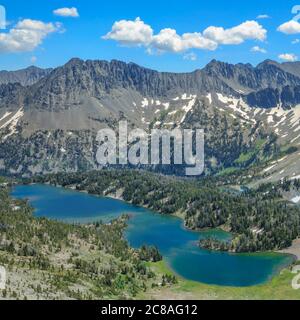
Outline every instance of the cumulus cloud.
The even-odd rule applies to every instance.
[[[248,40],[254,40],[265,41],[267,34],[267,30],[264,29],[258,22],[254,21],[247,21],[235,27],[229,29],[225,29],[221,27],[216,27],[212,26],[203,31],[203,35],[207,38],[212,40],[220,44],[230,45],[231,44],[235,45],[240,44]]]
[[[65,8],[60,8],[53,11],[54,14],[58,16],[67,17],[79,17],[79,14],[77,8],[73,7],[71,8],[63,7]]]
[[[261,14],[257,16],[256,19],[268,19],[271,17],[269,15],[265,14]]]
[[[161,52],[174,52],[176,53],[183,52],[190,49],[198,49],[215,50],[218,46],[216,42],[213,41],[202,36],[201,33],[186,33],[181,36],[177,34],[176,30],[172,29],[162,29],[158,35],[153,36],[151,43],[152,47]]]
[[[153,28],[139,18],[137,18],[133,21],[129,20],[123,20],[115,22],[112,27],[111,31],[101,38],[108,40],[114,40],[118,42],[122,45],[133,46],[142,46],[146,47],[148,52],[171,52],[178,53],[187,51],[191,49],[215,50],[222,44],[228,45],[229,44],[235,45],[240,44],[247,40],[258,40],[263,41],[266,39],[267,31],[255,21],[247,21],[238,26],[228,29],[213,26],[208,28],[202,32],[186,33],[179,35],[175,29],[167,28],[161,30],[158,34],[154,34]]]
[[[42,42],[48,35],[57,31],[61,28],[61,24],[45,23],[41,21],[26,19],[20,21],[7,33],[0,33],[0,53],[26,52],[32,51],[42,43]]]
[[[294,20],[291,20],[279,26],[277,30],[285,34],[289,34],[288,35],[292,34],[296,34],[300,33],[300,24],[299,22]]]
[[[285,53],[287,54],[281,54],[277,57],[279,57],[279,59],[290,62],[294,62],[298,60],[298,58],[295,54],[291,54]]]
[[[262,48],[258,46],[255,46],[251,48],[251,49],[252,52],[265,53],[263,54],[267,53],[266,49]]]
[[[152,40],[153,35],[153,31],[151,27],[143,22],[140,18],[136,18],[134,21],[122,20],[115,22],[112,28],[111,32],[104,36],[103,39],[110,40],[114,40],[124,45],[149,45]]]

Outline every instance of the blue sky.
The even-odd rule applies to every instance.
[[[130,0],[126,1],[56,0],[0,0],[0,4],[6,8],[7,26],[6,30],[0,30],[0,69],[13,70],[23,68],[33,64],[42,67],[53,67],[64,64],[73,57],[107,60],[116,59],[135,63],[158,70],[180,72],[193,70],[202,67],[213,59],[234,63],[242,62],[256,64],[266,59],[285,61],[297,60],[300,55],[300,22],[290,22],[295,17],[291,12],[293,6],[300,4],[300,0],[280,0],[275,1],[265,0],[238,1],[234,0],[203,0],[144,1]],[[269,18],[258,19],[258,15],[267,15]],[[68,11],[64,10],[54,12],[54,10],[68,8]],[[281,31],[276,30],[281,26]]]

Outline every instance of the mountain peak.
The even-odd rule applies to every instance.
[[[30,71],[43,70],[43,69],[33,65],[30,66],[24,69],[25,70]]]
[[[84,60],[75,57],[75,58],[70,59],[65,65],[76,65],[80,64],[84,62]]]
[[[49,74],[52,70],[53,69],[42,69],[38,67],[34,66],[29,66],[27,68],[15,71],[0,71],[0,84],[19,83],[24,86],[32,85],[33,84],[37,82],[41,79]]]
[[[258,69],[262,68],[266,66],[278,66],[276,67],[280,66],[280,63],[279,63],[275,61],[270,59],[267,59],[265,60],[259,64],[257,66]]]
[[[212,60],[207,64],[205,68],[206,68],[222,65],[227,64],[227,63],[214,59]]]

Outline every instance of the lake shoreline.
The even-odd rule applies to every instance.
[[[293,243],[291,247],[280,250],[267,251],[247,252],[243,253],[229,252],[227,253],[234,254],[252,254],[277,253],[287,255],[292,257],[295,262],[300,261],[300,238],[298,240],[297,247],[294,243],[297,239]],[[183,212],[178,212],[169,215],[180,219],[183,221],[182,226],[185,230],[192,232],[201,232],[213,230],[221,230],[228,233],[232,234],[227,227],[223,225],[216,228],[208,228],[196,229],[192,229],[186,226],[183,215]],[[104,195],[104,196],[92,194],[85,190],[80,191],[70,187],[65,188],[68,189],[85,193],[99,197],[103,197],[125,202],[125,203],[134,204],[130,201],[126,201],[122,196],[122,193],[119,192],[117,196],[118,189],[116,195],[110,194]],[[153,210],[146,206],[139,206],[140,207],[149,210]],[[160,214],[164,216],[165,214],[159,211],[156,211]],[[210,251],[220,252],[222,251],[216,250],[207,250]],[[59,186],[63,188],[65,187]],[[206,248],[201,248],[204,249]]]
[[[300,260],[300,239],[294,239],[292,246],[281,250],[265,251],[250,252],[240,253],[232,252],[228,251],[227,253],[232,254],[252,254],[277,253],[293,257],[294,263]],[[121,189],[116,191],[115,194],[109,193],[106,195],[101,195],[89,193],[87,190],[79,190],[74,186],[67,186],[65,187],[61,185],[56,185],[48,182],[43,184],[68,190],[75,191],[93,196],[100,198],[102,197],[120,201],[133,205],[132,201],[127,201],[122,197],[122,193]],[[184,212],[177,212],[168,216],[170,216],[178,218],[182,220],[182,227],[186,230],[190,232],[203,232],[213,230],[221,230],[228,233],[232,234],[227,227],[223,226],[219,226],[218,228],[214,228],[192,229],[187,227],[184,220]],[[150,207],[138,205],[138,207],[148,210],[152,210]],[[163,216],[167,216],[163,212],[157,211],[157,213]],[[202,249],[210,251],[220,252],[222,251],[216,250],[210,250],[203,248]],[[31,183],[27,185],[36,185],[36,183]]]
[[[122,208],[114,213],[119,215],[131,210],[127,205],[133,205],[132,212],[138,211],[138,218],[142,212],[143,219],[147,223],[142,223],[132,218],[133,222],[129,223],[130,237],[126,237],[130,245],[136,248],[143,244],[149,244],[156,245],[168,262],[168,268],[182,279],[221,286],[240,287],[258,285],[267,282],[284,269],[294,262],[288,259],[289,254],[278,253],[274,252],[263,252],[251,254],[247,253],[241,254],[213,252],[199,248],[195,244],[200,237],[206,237],[215,236],[214,231],[223,231],[222,229],[214,230],[216,229],[195,230],[187,228],[182,221],[182,214],[172,215],[167,215],[160,212],[155,212],[142,206],[136,206],[131,203],[126,202],[119,193],[107,194],[105,196],[89,193],[85,190],[77,190],[73,187],[65,187],[52,184],[33,184],[28,187],[38,191],[22,192],[18,196],[29,199],[32,192],[40,197],[44,198],[44,204],[38,205],[33,204],[33,207],[45,208],[39,215],[47,217],[47,212],[56,219],[62,219],[68,218],[68,213],[71,222],[72,217],[80,219],[80,214],[78,217],[78,207],[80,213],[80,205],[75,200],[75,216],[72,208],[73,200],[69,207],[63,198],[63,207],[58,207],[48,206],[46,200],[48,191],[44,192],[44,187],[52,187],[82,194],[85,203],[91,201],[84,194],[100,199],[102,198],[108,209],[115,210],[116,204],[107,203],[108,199],[119,201]],[[110,214],[100,202],[100,208],[103,208],[94,217],[101,220],[101,212]],[[257,265],[256,271],[248,278],[247,267],[252,268]],[[222,261],[215,271],[214,259],[224,259],[225,265]],[[232,273],[235,268],[236,262],[241,263],[236,272]],[[172,255],[172,249],[179,254],[178,259]],[[165,242],[164,235],[171,231],[172,237],[167,237]],[[50,195],[55,197],[55,190],[49,189]],[[224,278],[218,280],[218,274],[224,274]],[[26,185],[20,185],[21,190],[26,190]],[[274,257],[265,257],[265,255],[275,254]],[[64,206],[70,208],[65,214]],[[154,221],[147,211],[153,213]],[[132,225],[139,230],[133,232]],[[159,216],[164,217],[161,224]],[[198,263],[200,263],[199,268],[194,268]],[[264,272],[269,275],[267,277],[263,276]],[[218,234],[221,238],[226,235]],[[86,213],[91,209],[84,209]],[[92,203],[99,200],[91,200]],[[93,205],[90,212],[93,213]],[[166,218],[177,218],[169,220]],[[89,217],[93,219],[93,214]],[[154,231],[149,233],[149,229]],[[153,228],[158,229],[156,232]]]
[[[285,254],[288,254],[294,256],[297,261],[300,261],[300,238],[294,240],[292,246],[291,246],[288,248],[277,251],[277,252]]]
[[[268,281],[262,284],[246,287],[229,287],[225,286],[211,285],[180,278],[177,284],[172,287],[160,288],[155,288],[145,293],[139,294],[138,299],[147,300],[163,300],[167,296],[174,300],[231,300],[300,300],[300,291],[294,290],[291,286],[291,282],[294,276],[290,271],[289,268],[283,268],[282,270]],[[165,260],[155,263],[151,263],[150,266],[156,273],[173,273],[167,269],[169,268]]]

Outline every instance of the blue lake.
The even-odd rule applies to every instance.
[[[209,284],[228,286],[250,286],[265,282],[280,271],[284,267],[290,264],[294,260],[291,256],[273,253],[251,254],[234,254],[214,252],[201,249],[197,245],[198,239],[213,236],[225,240],[230,238],[229,234],[220,230],[215,230],[196,232],[186,230],[183,226],[183,222],[179,218],[161,215],[143,208],[137,207],[118,200],[94,196],[66,189],[45,185],[21,185],[15,187],[12,192],[13,198],[28,199],[30,203],[35,209],[35,216],[42,217],[68,222],[84,223],[102,220],[106,222],[125,213],[132,215],[126,233],[130,245],[137,248],[144,244],[157,246],[172,270],[184,278]]]

